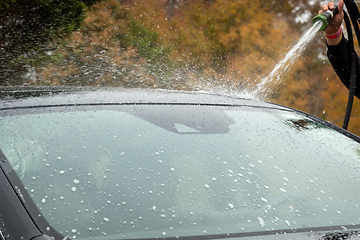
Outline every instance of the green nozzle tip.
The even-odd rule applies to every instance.
[[[319,30],[320,31],[321,31],[325,30],[328,25],[329,25],[329,21],[327,17],[323,14],[318,14],[318,15],[314,17],[312,21],[313,25],[318,21],[321,21],[323,24]]]

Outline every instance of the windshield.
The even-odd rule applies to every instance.
[[[306,228],[359,224],[359,214],[360,194],[359,190],[360,147],[359,143],[306,117],[285,111],[238,107],[192,106],[167,106],[145,105],[141,106],[119,106],[76,108],[60,108],[42,111],[32,110],[31,114],[24,115],[20,112],[0,117],[0,147],[39,209],[51,226],[63,235],[73,239],[131,239],[194,236],[255,232],[270,230]]]

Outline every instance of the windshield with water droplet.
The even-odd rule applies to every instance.
[[[31,114],[24,115],[21,111],[0,118],[0,148],[4,153],[39,209],[51,226],[63,235],[73,239],[131,239],[215,235],[258,232],[270,230],[310,228],[359,224],[359,192],[360,144],[353,140],[311,119],[293,112],[249,107],[183,106],[145,106],[121,106],[77,108],[58,108],[54,110],[32,110]]]

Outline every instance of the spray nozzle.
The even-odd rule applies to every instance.
[[[338,12],[338,8],[336,5],[335,8],[333,10],[329,10],[320,14],[319,14],[313,18],[312,22],[314,25],[317,21],[321,21],[323,24],[319,31],[322,31],[326,29],[329,24],[329,23],[333,16],[337,14]]]

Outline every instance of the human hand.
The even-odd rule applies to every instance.
[[[339,30],[341,25],[344,18],[344,14],[343,9],[344,4],[343,0],[340,0],[340,1],[338,5],[338,13],[335,15],[333,17],[329,23],[328,27],[323,31],[327,34],[325,35],[331,35],[336,34]],[[335,8],[335,4],[332,2],[328,2],[330,3],[321,6],[321,11],[320,9],[318,13],[321,14],[326,11],[328,10],[332,10]]]

